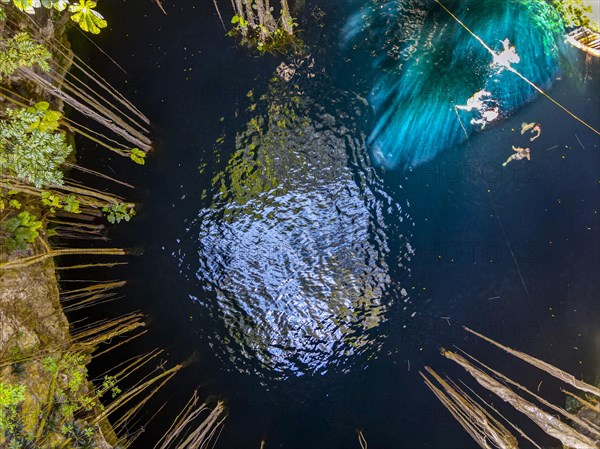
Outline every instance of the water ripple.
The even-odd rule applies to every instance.
[[[275,82],[266,96],[251,109],[267,111],[251,118],[245,131],[236,136],[236,150],[225,169],[213,179],[216,192],[211,205],[203,209],[190,227],[190,238],[197,238],[198,278],[202,289],[213,293],[210,299],[192,296],[200,305],[223,323],[225,331],[209,337],[236,369],[250,373],[258,363],[263,374],[278,377],[322,373],[334,366],[349,367],[353,356],[374,351],[383,336],[371,331],[385,321],[387,312],[402,289],[389,273],[407,265],[411,251],[406,232],[410,221],[406,212],[384,192],[382,183],[366,160],[365,140],[350,117],[365,111],[335,111],[311,101],[305,91]],[[345,105],[357,103],[347,99]]]

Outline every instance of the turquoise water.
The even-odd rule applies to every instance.
[[[488,127],[505,119],[538,95],[534,88],[513,73],[494,63],[490,52],[435,2],[409,1],[366,2],[349,20],[344,30],[344,45],[370,54],[370,73],[374,82],[368,99],[375,112],[375,121],[369,140],[375,160],[387,168],[414,167],[431,160],[438,154],[463,142],[473,133],[481,130],[482,124],[471,122],[481,120],[481,111],[454,109],[460,105],[466,105],[470,96],[483,89],[488,93],[487,108],[497,108],[498,117]],[[549,89],[558,74],[564,31],[554,10],[543,1],[514,0],[483,1],[479,0],[448,0],[443,4],[494,52],[500,53],[503,49],[502,40],[508,39],[521,59],[511,65],[523,75],[542,89]]]

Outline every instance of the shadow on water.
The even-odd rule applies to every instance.
[[[102,47],[130,72],[120,87],[154,121],[157,149],[142,171],[110,156],[98,158],[100,150],[85,146],[79,153],[104,170],[127,173],[142,206],[136,221],[113,229],[114,243],[143,250],[120,275],[129,280],[123,310],[140,309],[149,315],[151,330],[145,338],[123,349],[122,359],[160,345],[172,361],[190,363],[153,403],[169,401],[160,418],[151,422],[138,447],[149,447],[197,386],[201,395],[226,398],[231,413],[217,448],[258,448],[264,436],[268,447],[358,448],[355,429],[362,429],[372,447],[473,448],[473,444],[422,385],[416,370],[438,361],[437,347],[466,341],[459,325],[467,323],[506,344],[542,356],[579,376],[590,375],[590,365],[578,363],[597,350],[598,286],[594,280],[600,264],[589,248],[599,246],[598,140],[582,126],[571,122],[542,98],[518,110],[516,99],[510,116],[459,146],[455,111],[439,122],[449,97],[445,87],[431,115],[417,116],[420,107],[433,99],[434,89],[393,114],[415,114],[410,127],[400,115],[381,127],[384,105],[374,93],[389,88],[393,101],[405,102],[399,92],[411,71],[397,73],[403,53],[391,62],[339,44],[355,6],[347,3],[306,2],[302,24],[308,47],[304,58],[255,57],[226,39],[210,2],[164,2],[170,16],[163,17],[154,5],[123,1],[105,11],[113,28],[100,36]],[[599,124],[596,90],[600,67],[581,64],[576,69],[589,68],[592,81],[571,78],[558,82],[551,92],[591,122]],[[370,163],[368,136],[374,141],[394,138],[409,148],[431,148],[430,154],[414,156],[425,163],[413,171],[385,171]],[[422,43],[438,28],[463,46],[465,60],[484,53],[436,8],[433,17],[413,9],[410,24],[418,34],[429,19]],[[533,162],[499,169],[514,145],[528,142],[519,132],[521,120],[542,122],[544,134],[532,145]],[[459,86],[460,74],[448,72],[463,102],[488,79],[486,69],[474,75],[459,60],[452,62],[478,81],[467,89]],[[425,71],[427,61],[456,57],[443,45],[412,66]],[[281,61],[297,68],[291,82],[272,79]],[[547,86],[555,76],[554,61],[548,59]],[[99,373],[116,360],[108,360],[91,367]],[[96,62],[103,57],[79,42]],[[111,78],[117,83],[124,75],[114,68]],[[435,122],[435,132],[426,133],[420,128]],[[394,160],[403,149],[388,146]],[[383,33],[386,53],[393,36]],[[389,22],[372,24],[374,34]],[[473,15],[471,27],[485,26]],[[568,121],[568,129],[551,126]]]

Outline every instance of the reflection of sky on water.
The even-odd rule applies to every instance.
[[[288,112],[296,123],[303,123],[302,134],[293,126],[283,130],[279,125],[281,117],[273,117],[259,137],[260,145],[256,146],[256,134],[238,140],[238,148],[244,149],[233,156],[224,173],[218,176],[221,188],[211,207],[202,210],[190,231],[198,237],[200,266],[196,274],[202,286],[216,295],[217,314],[228,330],[228,337],[219,342],[227,356],[240,371],[247,371],[258,360],[263,369],[276,372],[278,376],[323,373],[334,366],[345,367],[348,357],[376,347],[374,333],[368,333],[383,321],[394,297],[400,297],[408,301],[407,293],[391,281],[389,262],[409,259],[411,250],[401,234],[396,236],[402,246],[390,249],[387,232],[397,233],[405,214],[383,191],[373,171],[354,157],[366,151],[361,139],[355,140],[341,119],[328,114],[313,116],[309,121],[307,111]],[[390,226],[387,218],[391,215],[396,224]]]
[[[370,137],[372,151],[378,162],[387,167],[416,166],[431,159],[440,152],[464,141],[467,135],[481,128],[481,110],[459,111],[460,121],[454,107],[465,104],[472,95],[481,90],[489,91],[501,117],[506,117],[536,96],[535,90],[514,74],[492,65],[492,56],[482,45],[434,2],[407,0],[369,2],[350,18],[344,32],[345,45],[368,51],[372,58],[373,83],[369,100],[375,111],[376,119]],[[520,59],[513,67],[542,88],[549,88],[558,72],[558,60],[564,32],[553,9],[543,0],[448,0],[443,3],[494,51],[500,53],[503,49],[502,40],[507,39],[515,46]]]

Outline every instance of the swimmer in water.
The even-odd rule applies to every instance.
[[[517,153],[512,155],[502,164],[503,167],[507,165],[509,163],[514,160],[521,160],[526,158],[527,160],[531,160],[530,150],[529,148],[525,148],[512,146],[512,149]]]
[[[491,93],[483,89],[474,93],[467,101],[466,105],[455,105],[455,111],[462,110],[469,112],[475,109],[479,116],[480,117],[471,119],[470,123],[473,125],[481,125],[481,129],[483,130],[487,124],[497,119],[499,115],[499,108],[496,106],[497,102],[492,98]]]
[[[503,46],[503,50],[499,53],[495,53],[493,57],[493,61],[492,65],[501,66],[508,68],[511,68],[511,64],[516,64],[520,62],[520,58],[516,51],[516,47],[512,46],[508,38],[507,38],[499,42],[501,42]]]
[[[460,110],[470,111],[474,109],[480,110],[484,107],[487,100],[484,100],[485,97],[491,97],[491,93],[484,90],[480,90],[472,95],[467,101],[467,105],[460,105],[456,106],[456,109],[462,109]]]
[[[529,139],[531,140],[529,141],[533,141],[539,137],[541,133],[541,125],[537,123],[533,122],[531,123],[522,123],[521,130],[521,134],[523,135],[526,131],[531,130],[531,133],[535,133],[535,135]]]

